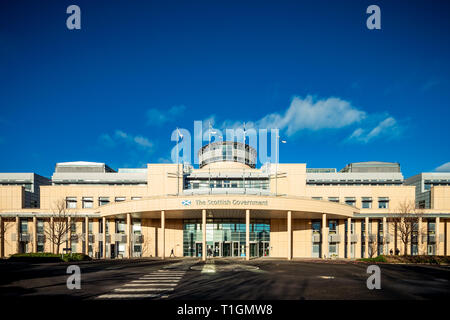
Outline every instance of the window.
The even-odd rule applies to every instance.
[[[39,234],[43,234],[44,232],[44,220],[40,219],[38,219],[37,222],[37,233]]]
[[[345,199],[345,203],[348,205],[355,206],[356,202],[356,199],[353,197],[346,197]]]
[[[126,200],[126,198],[124,197],[115,197],[115,202],[121,202]]]
[[[388,209],[389,205],[389,198],[385,197],[382,197],[378,198],[378,208],[381,209]]]
[[[70,225],[71,231],[72,233],[76,233],[77,229],[76,226],[76,222],[72,221],[71,222],[71,227]]]
[[[28,231],[28,221],[26,220],[22,220],[21,218],[20,223],[20,232],[23,233],[27,233]]]
[[[335,220],[329,220],[328,224],[329,228],[329,233],[331,234],[335,234],[337,231],[337,221]]]
[[[77,202],[76,197],[67,197],[66,200],[66,208],[71,209],[75,209],[77,206]]]
[[[324,198],[320,197],[312,197],[312,200],[321,200]]]
[[[111,201],[109,201],[109,197],[99,197],[99,206],[102,206],[107,204]]]
[[[125,233],[125,221],[123,220],[117,220],[116,223],[116,233]]]
[[[131,200],[140,200],[143,198],[141,197],[131,197]]]
[[[339,198],[337,197],[330,197],[329,196],[328,201],[333,202],[339,202]]]
[[[362,200],[362,208],[367,209],[368,209],[372,208],[372,198],[370,197],[363,197]]]
[[[132,226],[133,234],[141,234],[141,220],[139,219],[133,219],[133,224]]]
[[[93,208],[93,198],[91,197],[83,197],[82,202],[82,207],[85,208]]]
[[[422,201],[419,201],[418,207],[421,209],[424,209],[426,206],[425,200],[420,200]]]

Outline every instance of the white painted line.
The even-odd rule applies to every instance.
[[[181,278],[185,275],[144,275],[141,277],[146,277],[161,278],[161,279],[168,278]]]
[[[178,280],[161,280],[148,279],[144,280],[133,280],[132,283],[168,283],[177,283],[180,281]]]
[[[160,277],[148,276],[144,276],[139,278],[140,279],[152,279],[159,280],[157,279],[162,280],[180,280],[184,278],[182,277]]]
[[[336,277],[332,276],[319,276],[319,278],[324,279],[333,279]]]
[[[201,273],[215,273],[216,271],[215,265],[213,264],[205,264],[202,269]]]
[[[124,287],[138,287],[155,286],[175,286],[178,284],[176,283],[169,283],[165,284],[161,283],[127,283],[129,284],[125,284]]]
[[[122,292],[163,292],[172,291],[175,289],[173,288],[117,288],[113,291]]]
[[[133,298],[131,299],[142,298],[151,298],[158,297],[161,295],[155,294],[105,294],[97,297],[97,299],[128,299]]]

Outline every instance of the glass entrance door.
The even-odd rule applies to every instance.
[[[250,242],[250,257],[256,257],[258,254],[258,243],[252,242]]]
[[[240,243],[238,241],[234,241],[233,243],[232,241],[232,251],[233,249],[232,256],[235,257],[240,257]]]
[[[213,251],[213,255],[214,257],[218,257],[221,256],[221,244],[223,243],[219,242],[215,242],[214,245]]]
[[[260,242],[259,243],[259,256],[262,257],[269,256],[269,242],[267,241],[262,241]]]
[[[195,250],[195,255],[198,257],[202,257],[202,243],[196,243]]]
[[[231,243],[229,242],[224,242],[222,245],[222,253],[223,257],[230,257],[231,255]]]

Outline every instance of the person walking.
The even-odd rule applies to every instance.
[[[174,253],[174,249],[172,247],[170,255],[171,258],[172,256],[175,257]]]

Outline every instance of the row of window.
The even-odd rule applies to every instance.
[[[92,197],[82,197],[82,208],[93,208],[94,206],[94,198]],[[70,209],[74,209],[77,208],[77,197],[66,197],[66,208]],[[99,197],[98,200],[98,206],[102,206],[107,204],[111,202],[109,197]],[[125,201],[127,197],[115,197],[113,202],[118,202]],[[131,200],[138,200],[142,199],[142,197],[131,197]]]
[[[186,182],[185,189],[193,189],[216,188],[251,188],[262,189],[266,190],[269,189],[269,181],[264,179],[254,180],[246,180],[241,179],[237,180],[189,180]]]
[[[378,208],[381,209],[388,209],[389,207],[389,198],[387,197],[378,197]],[[362,197],[361,200],[362,204],[362,208],[367,209],[371,209],[372,207],[372,201],[373,203],[372,197]],[[355,206],[356,204],[356,198],[354,197],[345,197],[344,202],[344,203],[348,205]],[[333,202],[339,203],[340,201],[339,197],[328,197],[328,201]],[[323,198],[321,197],[312,197],[313,200],[323,200]]]

